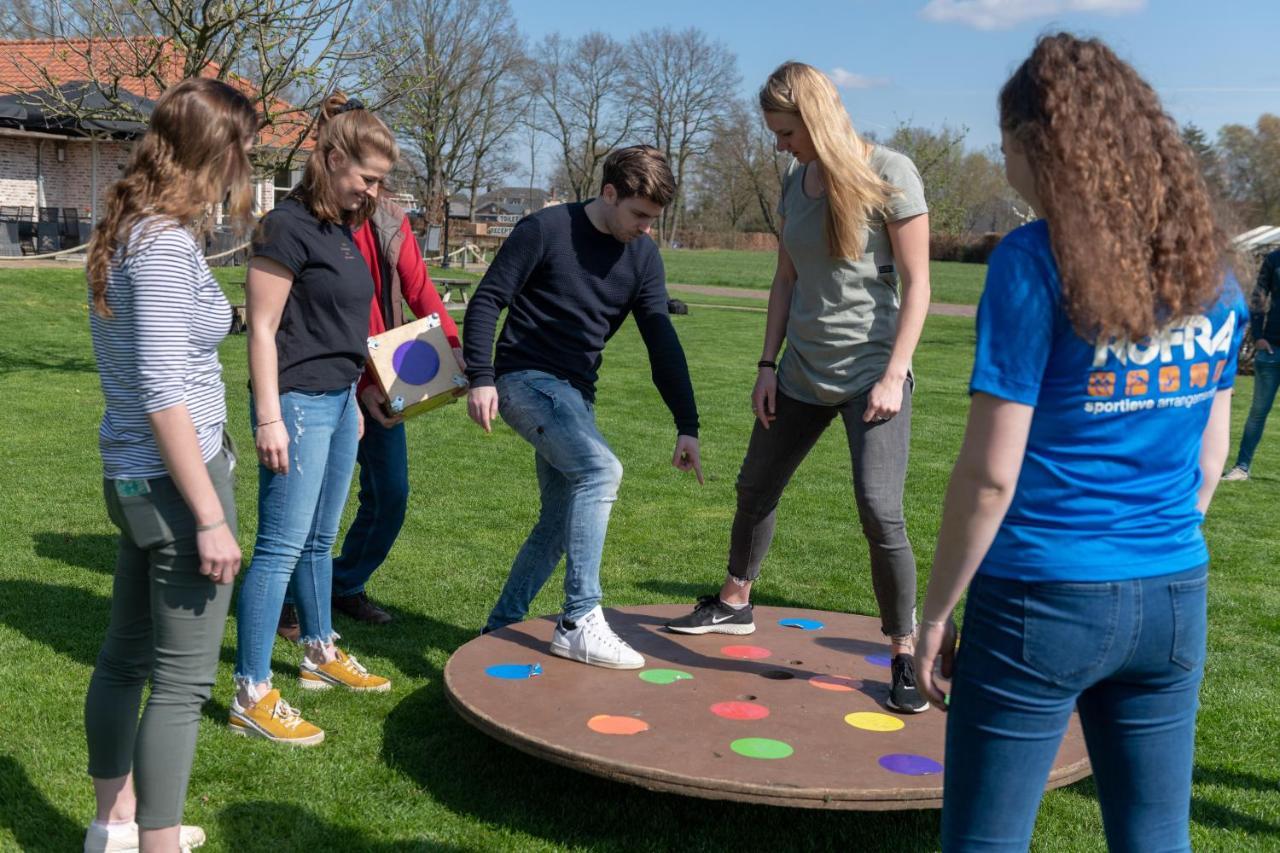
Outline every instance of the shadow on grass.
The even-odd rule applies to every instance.
[[[9,373],[26,372],[75,373],[97,373],[97,366],[92,357],[67,356],[40,352],[33,352],[22,354],[9,350],[0,350],[0,375]]]
[[[1212,801],[1203,796],[1192,796],[1191,819],[1200,825],[1225,830],[1234,830],[1256,835],[1280,837],[1280,824],[1241,811]],[[1280,780],[1228,769],[1196,765],[1192,781],[1197,784],[1225,787],[1243,791],[1275,795],[1280,789]]]
[[[423,654],[420,643],[411,643],[418,653],[409,659],[370,636],[360,645],[392,658],[403,671],[425,678],[429,684],[404,698],[387,717],[383,734],[383,761],[406,775],[449,809],[496,827],[531,835],[553,843],[603,850],[729,849],[741,845],[743,828],[749,826],[753,847],[760,849],[803,847],[808,850],[846,850],[857,847],[885,848],[885,839],[893,839],[892,849],[903,851],[937,850],[938,812],[861,813],[806,811],[699,799],[657,793],[591,776],[531,757],[491,739],[468,725],[451,709],[444,694],[442,671],[430,659],[447,655]],[[474,637],[475,633],[417,614],[396,614],[399,635],[426,639],[429,649],[447,653]]]
[[[85,828],[69,818],[52,805],[39,791],[29,778],[23,766],[10,755],[0,755],[0,820],[0,824],[11,832],[19,849],[28,851],[47,850],[77,850],[83,843]]]
[[[110,615],[110,599],[84,589],[24,580],[0,580],[0,621],[27,637],[74,661],[91,667],[95,664]]]
[[[41,531],[32,535],[34,553],[38,556],[108,574],[114,574],[118,544],[118,536],[113,534],[71,534],[58,531]]]
[[[298,850],[367,851],[371,853],[406,853],[410,851],[461,851],[471,849],[424,839],[387,842],[378,842],[349,827],[328,823],[308,811],[293,804],[264,801],[236,803],[218,813],[218,838],[210,838],[224,849],[235,851],[264,851]]]

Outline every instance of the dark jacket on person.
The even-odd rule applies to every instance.
[[[1251,334],[1254,341],[1264,339],[1274,345],[1280,345],[1280,306],[1275,298],[1280,294],[1280,250],[1275,250],[1264,257],[1250,301]]]

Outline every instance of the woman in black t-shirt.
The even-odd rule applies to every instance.
[[[374,282],[350,235],[373,211],[380,184],[399,156],[395,141],[385,125],[356,102],[338,93],[327,99],[319,124],[316,145],[306,164],[302,183],[261,221],[246,282],[253,423],[259,464],[259,523],[253,559],[241,588],[238,609],[237,693],[231,707],[230,726],[237,733],[303,746],[323,741],[323,731],[307,722],[272,689],[270,663],[278,617],[287,588],[297,606],[304,649],[299,686],[307,690],[339,686],[358,691],[389,691],[390,680],[371,674],[333,643],[337,636],[331,626],[332,549],[350,484],[363,425],[353,391],[363,367]]]

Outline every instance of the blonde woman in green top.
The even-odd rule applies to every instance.
[[[749,596],[774,532],[776,508],[787,482],[830,423],[839,415],[848,438],[857,511],[869,546],[872,579],[884,631],[892,645],[890,709],[915,713],[929,708],[916,689],[912,657],[916,591],[915,560],[905,532],[902,501],[909,447],[912,385],[911,362],[929,306],[928,215],[919,173],[909,158],[859,138],[832,82],[813,66],[788,61],[773,72],[759,93],[760,108],[779,149],[796,158],[784,181],[779,207],[781,236],[758,375],[751,399],[756,423],[737,483],[738,503],[731,535],[727,576],[718,594],[701,597],[692,613],[667,624],[674,632],[748,634],[755,631]]]

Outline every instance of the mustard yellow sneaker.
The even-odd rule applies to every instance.
[[[385,692],[391,689],[390,679],[372,674],[353,657],[337,648],[335,660],[324,664],[316,664],[304,657],[300,670],[300,686],[305,689],[321,690],[336,686],[344,687],[357,692]]]
[[[304,720],[299,712],[281,699],[278,690],[272,689],[249,708],[242,707],[237,699],[233,699],[230,712],[229,727],[232,732],[243,736],[260,737],[276,742],[297,746],[311,746],[323,742],[325,735],[323,730]]]

